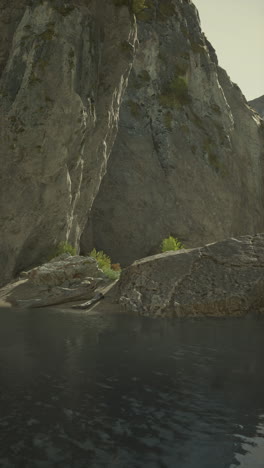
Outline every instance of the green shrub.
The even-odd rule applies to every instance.
[[[116,271],[110,268],[105,268],[107,267],[103,268],[103,271],[104,273],[109,279],[114,280],[115,280],[119,279],[121,271]]]
[[[54,253],[53,257],[52,258],[59,256],[65,253],[68,253],[73,256],[74,255],[76,255],[76,248],[75,248],[67,242],[65,241],[61,241],[63,242],[60,242]]]
[[[170,236],[167,238],[163,239],[161,246],[161,250],[162,252],[173,251],[179,250],[184,248],[184,246],[178,239],[173,237],[174,236]]]
[[[95,247],[90,253],[89,256],[95,258],[98,264],[99,268],[103,270],[105,268],[111,268],[111,261],[110,257],[106,255],[103,251],[96,251]]]
[[[89,256],[95,258],[98,264],[98,266],[109,279],[114,280],[119,279],[121,271],[120,265],[119,264],[115,264],[111,265],[111,260],[109,256],[102,251],[98,251],[97,252],[95,248],[90,252]]]

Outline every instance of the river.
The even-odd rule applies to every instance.
[[[42,309],[26,311],[1,309],[0,317],[0,468],[99,468],[103,467],[144,468],[264,468],[264,320],[255,318],[176,320],[153,319],[124,314],[100,314]]]

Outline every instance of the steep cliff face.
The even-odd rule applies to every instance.
[[[253,100],[249,101],[249,105],[258,112],[260,116],[264,119],[264,95],[262,96],[260,96],[260,97]]]
[[[77,247],[90,209],[105,171],[107,159],[116,134],[120,103],[127,81],[133,59],[136,30],[134,19],[126,6],[116,6],[114,1],[104,0],[73,0],[69,2],[51,1],[1,0],[0,49],[0,123],[1,132],[0,153],[0,226],[1,231],[0,254],[0,283],[5,282],[18,271],[41,261],[49,255],[53,246],[62,240],[67,240]]]
[[[133,67],[121,111],[119,130],[109,162],[107,173],[103,180],[82,238],[82,248],[85,253],[94,245],[108,253],[113,259],[126,265],[134,260],[155,252],[163,238],[171,234],[179,238],[188,246],[197,246],[234,235],[255,233],[264,229],[263,208],[263,125],[257,114],[251,110],[238,87],[231,82],[225,71],[218,66],[215,51],[201,31],[198,12],[190,0],[148,0],[146,9],[139,15],[138,34],[140,44]]]

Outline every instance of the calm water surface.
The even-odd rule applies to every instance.
[[[247,319],[155,320],[125,315],[89,315],[84,312],[64,312],[41,309],[28,311],[0,310],[0,468],[99,468],[104,467],[147,468],[264,468],[264,319]]]

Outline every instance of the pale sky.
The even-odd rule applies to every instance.
[[[233,82],[238,84],[247,100],[256,98],[264,94],[264,0],[192,0],[199,12],[202,29],[215,49],[217,54],[220,66],[225,69]]]

